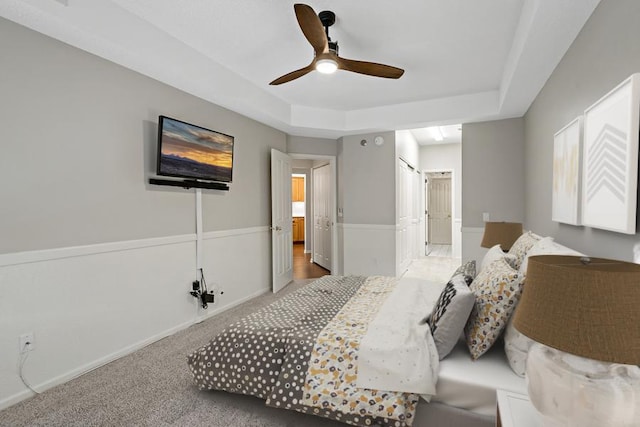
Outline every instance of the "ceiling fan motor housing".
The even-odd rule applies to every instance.
[[[331,11],[321,11],[318,15],[322,24],[325,28],[327,28],[331,26],[335,23],[335,13]]]

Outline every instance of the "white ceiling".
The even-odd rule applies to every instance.
[[[336,24],[330,28],[330,37],[339,42],[341,57],[383,63],[406,69],[400,80],[383,79],[341,71],[329,76],[314,72],[281,86],[268,86],[270,80],[311,63],[313,51],[298,27],[292,1],[276,0],[1,0],[0,15],[9,19],[291,134],[333,138],[345,135],[384,130],[398,130],[522,116],[597,5],[600,0],[405,0],[401,2],[382,0],[308,0],[315,11],[330,10],[336,13]]]

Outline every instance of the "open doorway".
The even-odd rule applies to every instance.
[[[425,173],[425,229],[426,240],[425,245],[425,254],[428,256],[447,257],[448,258],[452,257],[452,171],[439,171]]]
[[[292,155],[292,206],[293,228],[292,236],[293,254],[293,279],[307,279],[318,278],[331,273],[333,235],[334,221],[330,214],[333,201],[334,193],[331,188],[333,165],[329,160],[310,158],[306,158],[302,155]]]

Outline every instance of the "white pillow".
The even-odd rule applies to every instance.
[[[544,237],[534,244],[526,254],[518,271],[525,276],[528,265],[528,259],[530,256],[543,255],[558,255],[581,256],[586,256],[579,252],[555,242],[552,237]]]
[[[516,258],[515,256],[504,252],[499,244],[489,249],[485,255],[482,261],[481,265],[480,272],[485,269],[492,263],[500,259],[504,259],[513,269]]]

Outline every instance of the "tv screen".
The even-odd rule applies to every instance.
[[[164,116],[159,116],[157,174],[160,175],[230,183],[232,178],[234,137],[198,126]]]

